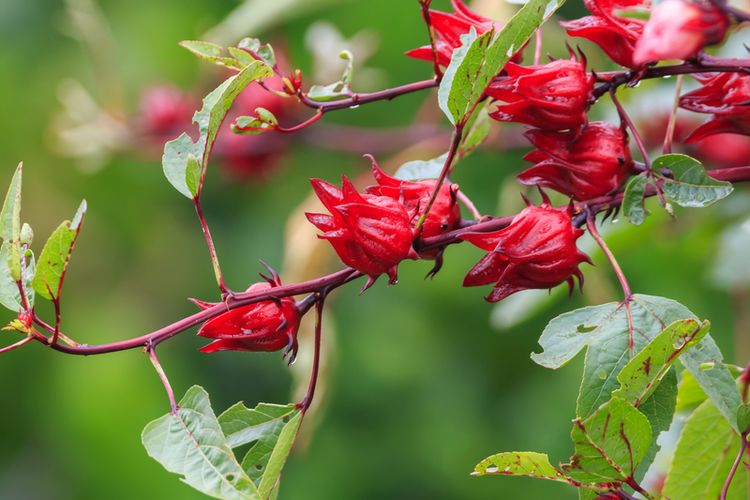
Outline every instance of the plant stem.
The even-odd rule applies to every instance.
[[[28,336],[15,343],[0,349],[0,354],[2,354],[13,350],[24,345],[32,340],[34,340],[34,337],[30,336]]]
[[[321,344],[322,328],[322,319],[326,294],[328,292],[323,292],[319,297],[316,303],[316,318],[314,342],[314,348],[312,369],[307,391],[305,396],[299,405],[303,413],[307,411],[311,405],[313,400],[317,383],[319,372]]]
[[[166,391],[170,404],[170,412],[172,415],[176,415],[178,411],[178,407],[176,401],[171,385],[156,355],[156,345],[149,343],[145,350],[161,381]]]
[[[647,171],[651,171],[651,164],[647,149],[640,134],[624,108],[617,97],[615,89],[610,89],[610,95],[613,102],[623,123],[629,128],[632,134],[643,159]]]
[[[423,213],[415,227],[418,230],[424,223],[438,195],[443,183],[451,171],[452,164],[462,140],[463,125],[457,124],[454,129],[449,149],[447,153],[445,162],[436,183],[435,187]]]
[[[357,270],[346,268],[334,273],[311,280],[258,291],[242,292],[228,296],[225,301],[147,334],[121,341],[96,345],[77,344],[73,345],[56,344],[48,346],[60,352],[77,355],[96,355],[147,346],[151,342],[154,346],[227,311],[249,304],[269,300],[312,293],[318,293],[324,290],[330,291],[362,276]],[[459,236],[466,232],[489,232],[498,230],[508,226],[516,215],[492,218],[481,222],[464,221],[461,228],[438,236],[422,239],[418,239],[414,242],[415,250],[420,251],[444,247],[448,245],[461,242]],[[574,210],[581,215],[594,214],[619,205],[622,201],[622,193],[616,193],[575,204]],[[707,171],[714,179],[734,182],[750,181],[750,166]],[[32,311],[34,323],[50,333],[54,332],[54,327],[48,324]],[[655,192],[652,186],[648,186],[644,196],[653,196]],[[47,345],[47,338],[40,334],[33,338]],[[61,338],[66,338],[60,331]]]
[[[347,98],[339,100],[326,102],[319,102],[311,99],[301,92],[298,96],[301,102],[309,107],[326,112],[348,108],[377,101],[386,100],[390,100],[399,96],[427,89],[437,87],[439,83],[439,79],[434,78],[427,80],[419,81],[371,93],[356,93]]]
[[[738,453],[726,478],[719,497],[719,500],[726,500],[732,481],[741,462],[747,448],[748,431],[746,430],[741,435],[741,444]]]
[[[628,324],[628,345],[631,356],[634,350],[634,326],[630,306],[630,302],[632,298],[632,293],[624,273],[618,262],[597,229],[595,219],[593,215],[589,215],[586,220],[587,228],[590,234],[602,250],[607,258],[617,277],[623,291],[624,299],[622,303],[625,307]]]
[[[202,231],[204,235],[212,264],[216,280],[222,296],[227,295],[229,291],[225,283],[211,233],[208,225],[203,213],[200,198],[196,196],[193,200],[196,212],[201,225]]]
[[[672,152],[672,143],[674,136],[677,118],[677,114],[679,106],[679,102],[683,79],[683,75],[678,75],[675,84],[675,95],[669,121],[665,135],[663,150],[663,154],[668,154]]]
[[[434,30],[433,30],[430,13],[430,8],[431,0],[420,0],[420,8],[423,19],[427,28],[429,40],[433,58],[433,69],[435,78],[438,82],[442,78],[443,74],[440,68],[438,60],[438,54],[435,42]]]

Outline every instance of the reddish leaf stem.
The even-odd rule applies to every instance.
[[[307,391],[305,396],[302,401],[298,404],[303,413],[308,410],[312,403],[316,389],[319,372],[321,344],[322,328],[322,319],[326,294],[324,291],[319,297],[316,303],[316,318],[314,342],[314,348],[312,369]]]
[[[34,339],[34,337],[30,336],[28,336],[15,343],[5,347],[1,348],[0,349],[0,354],[2,354],[13,350],[24,345]]]
[[[628,346],[631,357],[634,350],[634,327],[630,305],[632,294],[631,290],[624,273],[618,262],[597,229],[595,220],[593,215],[588,215],[586,222],[589,233],[603,251],[616,275],[623,291],[624,298],[622,303],[625,307],[628,324]]]
[[[439,81],[443,75],[438,62],[438,54],[435,42],[435,37],[430,14],[430,8],[431,0],[420,0],[420,7],[422,16],[428,32],[429,41],[432,53],[434,75],[436,80]]]
[[[419,220],[416,226],[416,230],[420,228],[426,219],[436,199],[444,181],[450,173],[452,165],[457,153],[462,140],[463,125],[457,124],[455,126],[451,141],[446,157],[445,162],[438,178],[434,189],[422,215]]]
[[[192,199],[193,200],[196,212],[205,238],[217,283],[223,297],[224,296],[230,293],[225,283],[211,233],[208,225],[203,213],[199,196]]]
[[[175,416],[178,412],[178,408],[172,387],[160,363],[156,354],[156,346],[152,343],[148,343],[145,350],[161,381],[166,391],[170,404],[170,413]]]

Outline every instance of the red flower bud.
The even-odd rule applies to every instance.
[[[750,135],[750,75],[739,73],[719,73],[709,77],[694,76],[703,83],[702,87],[685,95],[680,98],[680,107],[692,111],[703,113],[714,113],[712,119],[702,125],[690,134],[686,142],[695,142],[713,134],[728,133]]]
[[[437,180],[425,180],[414,182],[397,179],[386,174],[373,159],[373,175],[378,185],[369,187],[365,190],[368,194],[388,197],[401,203],[409,214],[414,214],[414,223],[422,216],[427,205],[437,184]],[[456,198],[458,186],[448,183],[443,183],[424,223],[423,223],[421,236],[425,238],[438,235],[456,228],[461,220],[461,214]]]
[[[551,188],[577,200],[587,200],[615,191],[632,172],[633,163],[627,143],[627,137],[621,128],[604,122],[592,122],[581,131],[578,137],[572,132],[549,132],[535,129],[527,131],[525,135],[537,149],[527,154],[524,159],[536,164],[518,175],[518,180],[523,184]]]
[[[576,130],[587,122],[586,114],[590,101],[595,78],[585,72],[585,61],[579,62],[572,57],[570,60],[557,60],[545,65],[524,67],[511,63],[506,64],[507,79],[498,79],[490,84],[486,92],[490,97],[508,103],[497,108],[490,116],[498,121],[519,122],[546,130]]]
[[[290,362],[296,357],[297,345],[297,334],[300,322],[300,314],[295,305],[294,298],[286,297],[277,301],[267,300],[232,309],[206,322],[198,331],[198,335],[216,340],[200,349],[201,352],[209,353],[228,350],[255,351],[270,352],[285,349],[285,354],[290,353]],[[258,291],[281,285],[276,276],[273,283],[255,283],[246,291]]]
[[[473,26],[478,36],[492,29],[498,30],[503,26],[471,11],[462,0],[450,0],[455,13],[451,14],[430,9],[430,19],[435,37],[435,47],[438,64],[446,68],[449,64],[454,50],[462,45],[460,37],[470,32]],[[430,44],[407,51],[406,56],[427,61],[433,61],[433,52]],[[514,55],[513,60],[520,60],[521,55],[520,51]]]
[[[633,60],[633,54],[636,42],[642,34],[645,21],[633,18],[619,18],[612,13],[613,9],[621,6],[621,3],[602,0],[584,0],[585,4],[593,15],[574,20],[560,23],[566,29],[569,36],[578,37],[590,40],[600,46],[605,53],[615,62],[625,67],[634,68],[638,66]]]
[[[721,42],[724,38],[729,24],[727,16],[719,9],[713,6],[677,0],[665,0],[654,8],[641,36],[636,43],[633,61],[637,65],[669,59],[687,59],[697,54],[703,47]]]
[[[412,224],[413,214],[409,215],[403,205],[390,197],[358,193],[348,178],[344,176],[341,189],[319,179],[311,179],[314,190],[325,207],[330,211],[331,215],[310,213],[305,214],[309,221],[324,232],[319,238],[328,239],[341,260],[347,265],[370,277],[365,287],[369,287],[381,274],[387,273],[390,279],[389,283],[394,284],[397,278],[397,264],[407,258],[418,258],[412,246],[413,236]]]
[[[508,227],[492,233],[464,233],[461,238],[488,252],[466,275],[463,285],[468,287],[494,284],[493,290],[485,299],[491,302],[497,302],[516,292],[528,289],[548,289],[567,281],[571,292],[574,285],[573,275],[577,277],[582,286],[583,278],[578,266],[582,262],[590,262],[589,257],[577,249],[576,241],[584,232],[572,225],[571,207],[553,208],[546,200],[542,205],[528,207],[516,216]]]

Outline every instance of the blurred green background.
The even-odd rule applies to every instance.
[[[576,498],[573,488],[526,479],[469,477],[474,464],[493,452],[515,450],[546,451],[554,462],[567,459],[582,356],[557,373],[535,365],[529,357],[546,322],[559,313],[587,304],[617,299],[619,289],[602,256],[590,247],[596,266],[586,268],[587,290],[568,299],[561,289],[550,295],[524,294],[501,310],[481,300],[487,289],[461,289],[462,276],[481,255],[476,249],[458,245],[448,250],[444,270],[432,281],[422,280],[431,263],[406,261],[400,268],[400,285],[386,288],[384,280],[360,297],[356,284],[339,291],[326,316],[337,325],[325,405],[307,446],[292,455],[282,478],[280,499],[333,499]],[[35,228],[37,253],[47,235],[86,198],[90,209],[68,273],[63,301],[63,329],[80,342],[100,343],[139,335],[195,312],[185,297],[215,298],[213,275],[191,205],[164,180],[158,156],[143,150],[115,153],[94,171],[54,153],[54,116],[60,112],[59,89],[65,79],[79,80],[98,103],[119,102],[121,112],[135,114],[142,89],[164,81],[191,90],[212,71],[176,44],[180,40],[198,38],[238,6],[234,0],[101,0],[100,6],[111,31],[112,46],[93,44],[103,52],[97,56],[70,35],[69,6],[87,2],[6,0],[0,3],[0,181],[6,185],[18,161],[24,160],[24,219]],[[142,351],[133,351],[87,358],[62,355],[33,344],[0,358],[3,409],[0,413],[0,497],[10,499],[201,498],[146,455],[139,439],[144,424],[168,411],[165,393]],[[711,279],[719,232],[749,211],[746,196],[738,192],[730,202],[702,211],[679,210],[674,222],[652,205],[653,216],[642,229],[614,223],[608,238],[636,292],[672,297],[713,322],[713,334],[730,361],[735,359],[733,301],[743,303],[743,286],[729,293]],[[280,267],[286,219],[309,193],[308,177],[317,176],[336,182],[340,174],[364,172],[368,163],[357,154],[318,149],[308,144],[291,146],[280,168],[264,182],[239,183],[212,167],[203,202],[231,288],[242,289],[256,279],[258,257]],[[328,20],[348,38],[364,28],[378,36],[377,52],[367,63],[375,81],[354,80],[355,88],[382,88],[429,77],[430,65],[403,57],[402,52],[423,43],[424,33],[416,3],[402,0],[356,1],[293,3],[263,29],[263,36],[283,40],[295,65],[307,71],[313,65],[303,37],[313,21]],[[208,356],[196,351],[204,342],[189,332],[163,345],[159,355],[178,395],[194,383],[206,387],[218,412],[238,401],[289,402],[292,378],[279,354],[224,353]],[[503,153],[490,146],[467,159],[454,178],[485,213],[508,213],[520,203],[511,177],[522,167],[522,151]],[[434,95],[420,94],[327,116],[322,123],[378,128],[410,124],[420,107],[435,117]],[[282,1],[265,0],[253,2],[265,10]],[[578,4],[566,8],[569,18],[584,12]],[[556,41],[548,49],[561,55],[566,49]]]

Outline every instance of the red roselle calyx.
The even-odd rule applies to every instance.
[[[576,241],[584,232],[572,225],[572,207],[553,208],[546,199],[540,206],[529,206],[517,215],[508,227],[492,233],[464,233],[459,237],[488,252],[466,275],[463,285],[468,287],[494,284],[493,290],[485,299],[491,302],[497,302],[516,292],[528,289],[548,289],[567,281],[571,292],[574,285],[573,275],[577,277],[582,286],[583,277],[578,266],[581,262],[590,262],[589,257],[577,249]]]
[[[397,264],[406,258],[418,258],[412,246],[414,236],[412,220],[416,214],[409,214],[402,204],[390,197],[357,192],[349,179],[344,176],[341,189],[319,179],[311,179],[311,183],[318,197],[331,214],[306,213],[308,220],[324,233],[319,238],[328,239],[342,262],[358,271],[369,276],[365,289],[373,284],[379,275],[386,273],[390,279],[389,283],[394,284],[397,279]]]
[[[373,158],[373,176],[378,184],[367,188],[366,192],[371,195],[386,196],[401,203],[409,214],[415,214],[414,222],[422,216],[426,207],[437,184],[437,180],[405,181],[390,176],[383,171]],[[458,227],[461,219],[461,215],[456,196],[458,189],[457,185],[446,182],[441,185],[436,198],[422,226],[421,237],[425,238],[435,236]]]
[[[591,122],[578,135],[574,132],[552,132],[535,129],[527,131],[525,135],[537,149],[527,154],[524,159],[536,164],[518,175],[518,180],[523,184],[551,188],[579,201],[588,200],[617,190],[633,170],[634,166],[627,143],[627,136],[621,128],[605,122]]]
[[[505,67],[508,77],[492,82],[486,90],[488,96],[507,103],[498,107],[490,116],[499,121],[523,123],[546,130],[574,130],[584,125],[587,120],[586,114],[591,101],[594,78],[585,71],[585,60],[578,61],[573,57],[569,60],[559,60],[543,65],[526,67],[508,63]]]
[[[201,348],[201,352],[209,353],[227,350],[256,351],[271,352],[285,349],[284,356],[289,355],[290,364],[296,356],[298,346],[297,337],[301,316],[294,299],[289,296],[280,299],[263,301],[232,309],[206,322],[198,332],[199,336],[214,339],[211,343]],[[278,275],[274,275],[268,282],[252,284],[247,291],[259,291],[281,285]],[[201,307],[208,305],[195,301]]]
[[[636,65],[670,59],[687,59],[696,55],[703,47],[719,43],[724,39],[729,23],[726,14],[713,5],[677,0],[665,0],[654,7],[649,20],[644,28],[643,33],[636,43],[633,61]]]
[[[449,65],[453,51],[462,45],[460,37],[470,32],[473,27],[479,36],[491,29],[499,30],[502,25],[471,11],[462,0],[451,0],[451,4],[454,11],[452,14],[434,10],[430,10],[430,19],[435,37],[435,50],[438,64],[444,67]],[[407,51],[406,56],[427,61],[433,61],[433,52],[430,44]],[[513,60],[520,60],[520,51],[514,55]]]
[[[750,135],[750,75],[739,73],[719,73],[710,77],[693,76],[704,84],[701,88],[686,94],[680,98],[679,105],[684,109],[701,113],[712,113],[713,117],[695,130],[687,137],[687,142],[695,142],[713,134],[728,133]]]
[[[615,9],[623,7],[629,7],[638,4],[633,2],[623,2],[603,0],[583,0],[586,6],[593,15],[560,23],[566,30],[569,36],[587,39],[599,45],[606,54],[615,62],[625,67],[634,68],[638,67],[633,58],[634,48],[643,31],[645,21],[639,19],[619,17],[613,14]]]

